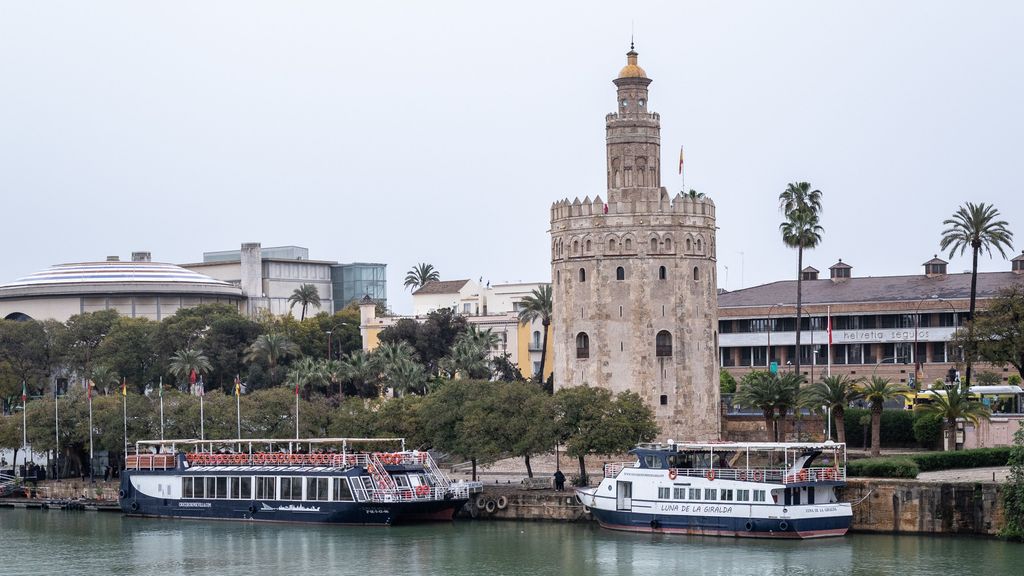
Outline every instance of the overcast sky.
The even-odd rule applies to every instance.
[[[1,283],[55,264],[149,250],[156,261],[199,262],[204,251],[235,249],[243,242],[307,246],[313,259],[387,262],[390,301],[397,312],[411,312],[411,300],[400,283],[414,262],[432,262],[446,279],[479,278],[492,282],[549,281],[549,207],[561,197],[606,196],[604,114],[616,110],[613,79],[624,62],[633,23],[641,65],[652,79],[649,109],[661,113],[663,182],[673,193],[681,187],[675,170],[680,144],[686,147],[686,186],[708,194],[717,203],[719,286],[729,290],[795,276],[795,253],[780,244],[777,197],[789,181],[806,180],[824,192],[824,241],[805,261],[824,271],[839,258],[854,266],[853,275],[915,274],[937,250],[942,221],[965,201],[994,203],[1019,237],[1014,249],[1024,248],[1024,198],[1020,176],[1024,115],[1024,2],[503,2],[137,2],[0,0],[0,105]],[[982,270],[1009,270],[1008,261],[982,259]],[[949,271],[969,269],[970,257],[956,257]]]

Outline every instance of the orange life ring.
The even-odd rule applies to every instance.
[[[677,477],[678,473],[676,469],[677,468],[670,468],[668,471],[668,478],[671,480],[675,480]]]
[[[715,477],[715,471],[713,470],[708,470],[706,473],[706,478],[710,481],[714,481]]]

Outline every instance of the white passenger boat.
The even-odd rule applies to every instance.
[[[370,439],[335,438],[291,440],[173,440],[136,442],[136,454],[128,455],[119,490],[120,507],[127,515],[142,516],[274,522],[299,522],[378,525],[420,521],[449,520],[481,486],[480,482],[450,481],[427,452],[405,450],[404,438]],[[394,451],[379,451],[388,444]]]
[[[577,496],[603,528],[633,531],[777,538],[807,538],[844,535],[849,528],[852,518],[851,504],[837,501],[836,488],[846,484],[846,456],[845,443],[674,443],[670,440],[665,444],[643,444],[629,452],[637,457],[635,462],[604,465],[604,477],[597,487],[577,488]]]

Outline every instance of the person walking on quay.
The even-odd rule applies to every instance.
[[[558,491],[564,491],[565,481],[566,477],[559,468],[554,474],[555,490]]]

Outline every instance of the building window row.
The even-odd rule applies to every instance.
[[[891,329],[902,329],[952,327],[962,324],[965,314],[941,313],[861,315],[859,316],[832,316],[832,330]],[[795,317],[776,317],[778,318],[724,319],[719,321],[720,333],[730,333],[791,332],[795,331],[796,321]],[[801,330],[828,330],[828,318],[824,316],[802,316],[801,321]],[[695,267],[695,281],[697,271]]]
[[[567,251],[571,257],[590,255],[602,246],[600,239],[597,244],[589,238],[580,239],[576,238],[569,242],[568,251],[564,240],[553,241],[552,250],[553,257],[558,258],[564,257]],[[675,245],[672,237],[667,234],[661,238],[654,236],[650,238],[648,254],[674,254]],[[628,236],[623,238],[612,237],[607,240],[607,254],[614,254],[618,253],[629,254],[634,253],[634,240]],[[703,254],[705,244],[700,236],[696,239],[688,237],[683,241],[685,248],[685,253]]]
[[[657,333],[655,339],[655,347],[656,357],[671,357],[673,353],[672,336],[670,332],[666,330],[662,330]],[[588,334],[584,332],[579,332],[576,337],[576,358],[581,359],[585,359],[590,357],[590,340]],[[620,342],[620,349],[622,348]]]
[[[698,488],[664,487],[658,487],[658,499],[665,500],[716,501],[764,502],[766,498],[766,490],[732,489],[722,489],[706,488],[702,490]]]
[[[626,279],[626,272],[624,267],[620,266],[616,268],[615,276],[617,281],[622,281]],[[667,280],[667,268],[664,266],[659,266],[658,271],[658,280]],[[586,282],[587,275],[586,268],[581,267],[578,271],[578,276],[579,282]],[[696,265],[693,269],[693,280],[698,281],[700,276],[699,269]],[[557,271],[557,280],[560,284],[560,271]]]
[[[914,342],[899,342],[897,343],[835,344],[831,346],[832,364],[839,365],[908,364],[921,363],[946,363],[962,361],[962,351],[955,343],[945,342],[918,342],[915,350]],[[726,347],[720,347],[720,366],[725,367],[768,367],[772,361],[781,364],[793,363],[796,357],[795,346],[772,346],[770,350],[765,346]],[[805,366],[828,364],[829,347],[824,344],[801,345],[801,364]]]

